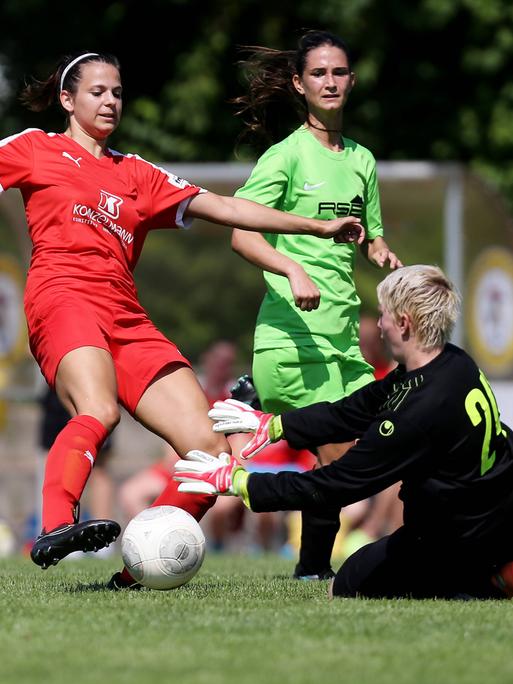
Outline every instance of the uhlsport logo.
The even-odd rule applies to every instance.
[[[389,420],[385,420],[380,424],[379,428],[379,432],[382,436],[387,437],[391,436],[393,434],[395,427],[394,429],[394,424]]]
[[[100,201],[98,205],[98,209],[114,219],[119,218],[120,211],[120,207],[123,202],[123,199],[104,190],[100,190]]]

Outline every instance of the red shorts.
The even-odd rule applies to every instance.
[[[116,373],[119,400],[132,414],[149,383],[169,363],[179,362],[190,367],[190,363],[180,352],[154,325],[135,297],[108,282],[98,283],[78,282],[74,280],[64,287],[62,283],[46,289],[35,298],[26,297],[25,305],[31,350],[50,386],[54,387],[57,370],[60,362],[67,353],[80,347],[91,346],[104,349],[112,355]]]

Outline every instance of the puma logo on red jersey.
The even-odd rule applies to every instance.
[[[82,159],[82,157],[75,158],[71,156],[68,152],[64,151],[63,153],[62,151],[62,156],[69,159],[75,163],[79,168],[80,166],[80,162]]]

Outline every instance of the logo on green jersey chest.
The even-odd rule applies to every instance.
[[[363,198],[357,195],[349,202],[321,201],[318,205],[318,214],[323,215],[322,218],[344,217],[349,215],[357,217],[361,217],[363,212]]]

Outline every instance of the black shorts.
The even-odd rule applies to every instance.
[[[454,599],[475,598],[486,599],[506,598],[490,583],[495,564],[475,548],[472,553],[457,551],[450,547],[443,548],[432,541],[427,542],[411,534],[402,526],[392,534],[361,548],[346,560],[336,575],[333,585],[333,595],[345,597],[390,598],[435,598]]]

